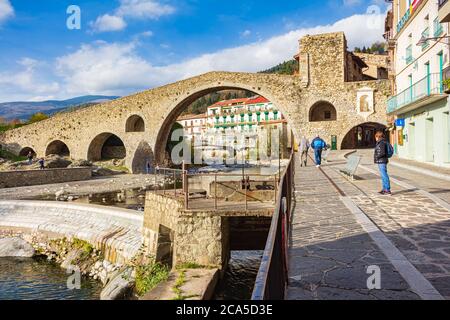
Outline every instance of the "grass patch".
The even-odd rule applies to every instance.
[[[80,258],[82,260],[86,259],[87,258],[91,255],[94,250],[94,247],[89,243],[83,240],[76,238],[75,237],[72,241],[73,245],[74,248],[82,250],[82,254]]]
[[[102,165],[102,168],[114,171],[125,172],[129,173],[130,172],[128,168],[124,166],[120,166],[106,165]]]
[[[140,296],[142,296],[148,292],[153,289],[160,283],[167,280],[169,275],[170,271],[168,267],[160,263],[151,263],[144,266],[136,266],[136,293]]]
[[[172,300],[177,301],[182,301],[188,299],[198,297],[195,295],[186,296],[181,288],[186,282],[186,270],[183,270],[179,272],[179,275],[176,281],[175,285],[172,290],[176,295],[176,297]]]
[[[207,269],[207,267],[194,263],[184,263],[179,265],[175,268],[178,270],[195,269]]]
[[[14,154],[8,151],[1,149],[0,150],[0,157],[14,162],[24,161],[28,159],[25,157],[17,156]]]

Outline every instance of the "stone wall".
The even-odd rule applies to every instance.
[[[28,170],[18,171],[0,171],[0,188],[6,188],[28,186],[67,182],[87,180],[91,179],[92,175],[92,168],[65,168],[63,169]]]
[[[146,201],[144,219],[144,243],[148,255],[152,257],[159,257],[161,250],[166,250],[165,245],[159,243],[159,234],[162,227],[172,230],[174,234],[173,244],[173,257],[172,264],[175,266],[184,263],[195,263],[206,266],[215,266],[221,268],[228,262],[229,248],[229,242],[227,238],[228,232],[227,222],[219,215],[213,213],[189,212],[183,211],[183,205],[179,200],[149,192],[146,197]]]

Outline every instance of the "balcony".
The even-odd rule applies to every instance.
[[[395,96],[391,97],[388,101],[387,114],[392,115],[403,114],[410,111],[427,105],[447,97],[447,96],[443,91],[443,87],[441,79],[441,74],[435,73],[425,77],[408,88]]]
[[[447,0],[438,0],[439,11],[438,16],[440,23],[445,23],[450,22],[450,2]]]

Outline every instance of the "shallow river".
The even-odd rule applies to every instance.
[[[0,258],[0,300],[98,300],[102,287],[100,282],[83,277],[81,281],[81,290],[69,290],[67,287],[67,282],[69,275],[61,268],[57,264],[49,262],[45,259],[35,259],[27,258],[23,259],[11,258]]]

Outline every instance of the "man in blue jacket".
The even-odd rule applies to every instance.
[[[316,166],[319,168],[321,166],[322,160],[322,154],[323,150],[327,148],[327,144],[319,135],[312,141],[311,146],[314,149]]]

